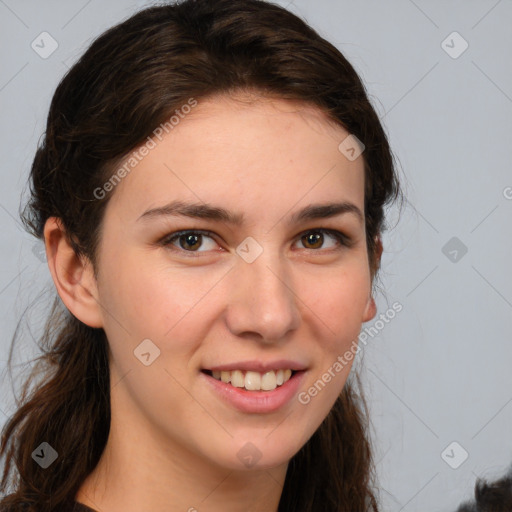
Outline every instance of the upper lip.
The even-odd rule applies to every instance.
[[[203,369],[214,371],[232,371],[236,370],[249,371],[253,371],[261,373],[265,373],[272,370],[287,369],[294,371],[301,371],[306,369],[306,366],[298,362],[290,360],[281,359],[280,360],[264,362],[260,360],[243,361],[213,366]]]

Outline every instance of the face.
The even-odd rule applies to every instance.
[[[161,138],[115,188],[106,209],[98,256],[97,288],[103,326],[111,348],[112,414],[122,418],[122,426],[147,439],[157,440],[162,450],[189,462],[195,460],[230,469],[246,470],[255,461],[260,469],[284,464],[305,444],[326,417],[343,387],[352,364],[335,365],[357,338],[363,322],[375,316],[364,223],[364,165],[362,156],[351,162],[337,148],[349,134],[313,108],[283,100],[236,101],[222,96],[202,101],[170,131]],[[342,204],[339,209],[315,209],[311,206]]]

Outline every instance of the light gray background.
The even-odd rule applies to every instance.
[[[379,314],[397,300],[404,308],[363,350],[363,374],[369,396],[384,511],[450,511],[471,495],[476,474],[496,478],[512,463],[512,347],[512,277],[511,266],[512,172],[512,1],[338,0],[279,2],[304,18],[344,53],[360,74],[389,135],[409,202],[396,228],[385,234],[382,281],[386,294],[379,297]],[[0,363],[4,368],[13,331],[25,308],[38,298],[38,305],[26,319],[23,341],[15,353],[20,363],[35,353],[33,339],[50,303],[53,291],[47,264],[36,256],[39,247],[21,228],[17,212],[38,139],[43,132],[50,99],[61,76],[97,35],[143,6],[145,2],[84,0],[39,2],[0,0],[0,143],[1,147],[0,214],[0,318],[1,324]],[[51,56],[43,60],[30,46],[43,30],[49,32],[59,45]],[[454,470],[440,456],[453,440],[469,453],[468,459]],[[470,45],[464,53],[453,59],[441,44],[455,30]],[[453,236],[467,247],[468,252],[453,263],[441,250]],[[5,376],[2,385],[0,423],[13,411],[11,386]],[[462,41],[452,37],[446,42],[454,53],[461,49]],[[461,448],[448,452],[452,464],[461,460]],[[389,212],[394,226],[396,210]]]

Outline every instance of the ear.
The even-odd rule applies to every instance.
[[[95,328],[103,327],[103,323],[98,296],[97,284],[90,261],[86,257],[79,258],[70,244],[61,220],[56,217],[51,217],[45,222],[44,234],[46,253],[49,269],[59,296],[69,311],[78,319],[88,326]]]
[[[371,281],[373,285],[373,280],[377,271],[380,266],[380,262],[383,250],[382,241],[378,235],[375,240],[376,241],[375,248],[375,257],[371,264]],[[370,293],[365,309],[362,322],[366,322],[374,318],[377,312],[377,308],[373,297]]]

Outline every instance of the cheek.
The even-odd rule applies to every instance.
[[[168,301],[170,293],[166,295],[166,288],[159,278],[146,270],[132,268],[125,266],[114,270],[106,283],[106,293],[102,295],[105,306],[133,336],[138,335],[149,335],[149,332],[144,332],[144,327],[149,331],[153,331],[165,310],[174,306]]]
[[[342,391],[352,368],[358,344],[358,337],[362,324],[362,319],[367,303],[370,290],[369,279],[361,266],[360,272],[346,273],[340,273],[338,278],[318,283],[310,317],[311,321],[316,323],[317,328],[313,331],[316,338],[315,348],[318,364],[309,379],[308,386],[302,398],[310,413],[309,421],[309,428],[316,429],[329,412]]]
[[[184,372],[194,354],[208,336],[213,324],[221,313],[223,305],[229,294],[219,294],[220,287],[215,287],[225,273],[225,269],[215,272],[210,269],[179,269],[156,265],[152,268],[147,267],[136,269],[126,264],[111,281],[108,285],[112,291],[109,300],[109,308],[120,322],[109,321],[107,333],[114,354],[114,358],[121,372],[139,364],[134,361],[133,352],[143,340],[150,339],[160,351],[158,364]],[[185,382],[185,373],[181,378]]]
[[[347,331],[352,331],[361,327],[363,315],[371,292],[370,280],[368,270],[362,267],[351,270],[334,271],[317,279],[314,295],[311,299],[311,308],[327,325],[333,333],[344,335]]]
[[[340,272],[337,279],[330,279],[328,284],[318,286],[316,296],[316,305],[312,308],[314,312],[322,321],[317,321],[315,351],[319,362],[310,378],[309,386],[306,398],[311,400],[311,411],[316,411],[312,418],[324,418],[328,413],[342,390],[351,371],[358,345],[358,339],[370,291],[370,281],[367,273],[361,265],[358,272]]]
[[[179,319],[187,315],[204,295],[205,281],[200,278],[195,277],[185,270],[166,268],[159,264],[152,266],[133,257],[131,261],[127,258],[114,267],[108,277],[105,287],[107,293],[103,296],[106,304],[118,316],[139,335],[161,337],[165,335]]]

